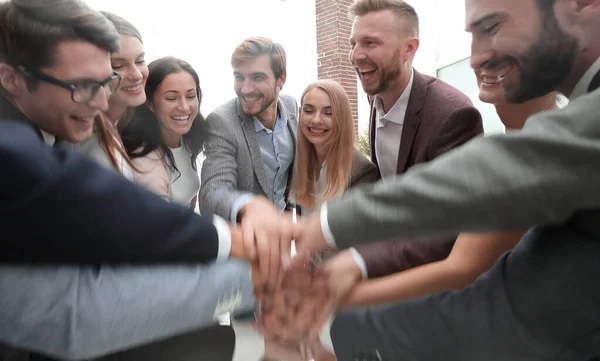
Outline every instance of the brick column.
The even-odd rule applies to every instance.
[[[356,74],[349,60],[349,54],[350,50],[349,39],[351,31],[352,21],[348,16],[348,8],[353,2],[353,0],[315,0],[316,16],[316,24],[318,63],[318,79],[331,79],[338,82],[343,86],[349,97],[352,109],[355,132],[358,132],[357,78]]]

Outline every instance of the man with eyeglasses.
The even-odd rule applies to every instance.
[[[188,209],[169,203],[64,147],[54,147],[57,140],[74,143],[83,141],[92,135],[94,118],[108,107],[108,98],[120,83],[120,76],[111,69],[110,53],[119,50],[119,36],[107,19],[78,0],[12,0],[0,4],[0,207],[0,344],[0,360],[13,357],[14,347],[62,359],[87,359],[170,337],[211,324],[215,319],[213,312],[246,311],[254,305],[248,264],[226,258],[246,258],[240,231],[218,217],[199,216]],[[221,359],[217,355],[198,353],[211,335],[198,331],[179,337],[170,343],[168,339],[146,351],[142,350],[129,358],[122,355],[119,359],[185,359],[185,353],[194,354],[197,359]],[[249,272],[228,272],[236,277],[217,274],[211,265],[198,265],[215,259]],[[217,283],[231,284],[231,294],[211,293],[210,286]],[[184,262],[184,265],[140,266],[146,264]],[[272,249],[268,247],[253,252],[268,256]],[[233,333],[221,336],[221,342],[232,342]],[[30,355],[29,360],[47,359],[41,356]]]

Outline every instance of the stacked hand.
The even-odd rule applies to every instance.
[[[274,342],[288,348],[302,350],[304,359],[308,359],[318,352],[322,352],[319,336],[320,331],[324,324],[339,305],[343,303],[348,294],[361,277],[360,270],[356,265],[350,253],[342,252],[320,267],[313,266],[312,262],[306,262],[307,256],[297,256],[292,259],[292,266],[284,272],[281,282],[277,288],[269,291],[262,289],[257,289],[257,298],[260,304],[257,321],[257,328],[263,335],[268,342]],[[254,276],[255,280],[259,279],[258,271],[255,266]]]
[[[349,293],[361,277],[360,271],[348,250],[342,252],[324,264],[316,267],[311,260],[311,255],[318,253],[326,246],[318,214],[298,224],[294,224],[289,214],[280,215],[266,199],[258,198],[244,207],[241,220],[241,227],[236,230],[238,237],[243,238],[243,242],[238,241],[237,250],[252,263],[252,275],[258,306],[257,328],[263,335],[268,343],[289,350],[303,350],[302,359],[307,359],[320,348],[319,331],[338,306],[342,305]],[[296,248],[300,254],[290,260],[291,240],[296,238]]]

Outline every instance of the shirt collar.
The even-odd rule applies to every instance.
[[[590,84],[593,78],[600,69],[600,58],[598,58],[584,74],[574,87],[569,99],[572,100],[587,93]]]
[[[256,133],[258,133],[264,130],[268,133],[272,131],[264,127],[264,126],[256,116],[252,116],[252,117],[254,124]],[[274,129],[276,128],[278,123],[279,123],[280,127],[281,127],[287,126],[287,118],[282,117],[280,112],[278,111],[277,113],[277,117],[275,123]]]
[[[381,99],[379,95],[375,95],[374,100],[374,105],[379,117],[378,123],[392,122],[397,124],[402,125],[404,120],[413,83],[414,77],[414,71],[411,67],[411,75],[408,83],[406,87],[396,102],[390,110],[386,113],[384,113]]]
[[[46,144],[50,146],[54,146],[54,145],[56,138],[55,136],[45,131],[40,129],[43,139]]]

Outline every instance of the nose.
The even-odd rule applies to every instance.
[[[366,55],[359,45],[357,44],[350,50],[349,55],[349,59],[351,63],[351,64],[355,64],[357,60],[364,60],[366,57]]]
[[[242,94],[248,94],[252,92],[253,91],[253,87],[251,82],[249,79],[245,79],[247,80],[244,80],[241,90]]]
[[[489,44],[489,42],[481,38],[474,34],[472,38],[470,64],[473,69],[484,69],[489,62],[492,56],[492,50]]]
[[[104,87],[100,89],[96,93],[90,100],[87,104],[89,106],[93,108],[98,109],[104,112],[108,111],[108,100],[110,91],[111,90],[106,87]]]
[[[178,100],[177,107],[180,110],[186,111],[188,110],[190,106],[186,98],[184,97],[182,97]]]
[[[138,81],[142,79],[143,77],[142,73],[141,72],[137,67],[138,66],[133,66],[131,70],[131,71],[128,72],[127,76],[130,80],[134,81]]]

